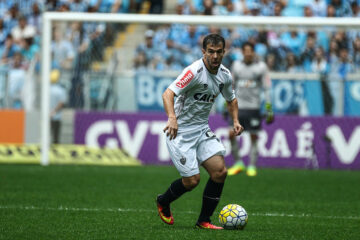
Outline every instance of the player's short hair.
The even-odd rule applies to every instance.
[[[216,45],[220,43],[224,44],[223,45],[223,50],[225,47],[225,40],[221,35],[217,34],[208,34],[203,40],[203,48],[205,51],[208,44]]]
[[[253,43],[246,41],[248,42],[244,42],[242,45],[242,50],[244,50],[246,46],[252,47],[251,48],[253,52],[255,48],[254,45],[255,44],[251,44]]]

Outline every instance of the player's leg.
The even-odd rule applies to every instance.
[[[245,170],[245,165],[239,154],[239,147],[237,139],[237,137],[232,129],[230,130],[229,131],[229,137],[231,144],[231,153],[234,159],[234,163],[228,170],[228,175],[230,176],[235,175]],[[239,121],[241,125],[245,128],[245,131],[247,129],[249,124],[246,117],[246,112],[242,110],[239,110]]]
[[[247,168],[246,174],[249,176],[256,176],[257,174],[256,164],[258,159],[258,151],[257,144],[258,134],[257,132],[253,132],[249,135],[251,136],[251,140],[250,157],[249,164]]]
[[[256,176],[257,174],[256,164],[258,159],[258,149],[257,144],[258,138],[258,134],[261,129],[261,114],[260,109],[256,109],[249,111],[249,113],[250,124],[249,128],[251,140],[251,146],[250,151],[249,162],[246,173],[249,176]]]
[[[202,135],[197,148],[197,157],[199,162],[208,172],[210,177],[206,185],[203,193],[202,206],[200,214],[196,226],[199,228],[223,229],[212,224],[211,223],[211,217],[219,202],[222,191],[227,174],[227,170],[225,164],[224,158],[223,157],[225,153],[225,149],[223,145],[220,140],[212,133],[210,129],[206,129]]]
[[[245,170],[245,166],[240,156],[239,151],[239,147],[238,142],[235,135],[233,129],[229,130],[229,137],[231,144],[231,153],[234,159],[234,163],[233,166],[228,169],[228,175],[230,176],[235,175]]]
[[[223,157],[224,156],[216,155],[206,160],[202,165],[207,171],[209,173],[210,177],[206,185],[203,193],[202,206],[196,227],[200,228],[223,229],[212,224],[210,219],[218,204],[219,203],[227,173],[227,169],[226,169]]]
[[[160,218],[166,223],[171,225],[174,223],[174,219],[171,212],[170,208],[170,204],[181,196],[188,191],[190,191],[195,188],[198,184],[200,180],[200,174],[196,174],[196,175],[188,177],[183,177],[176,180],[171,183],[169,187],[165,192],[166,193],[158,195],[156,200],[159,214]]]
[[[170,140],[167,137],[167,145],[170,155],[172,161],[174,165],[177,169],[182,177],[172,182],[165,192],[157,196],[156,202],[160,218],[166,223],[171,225],[174,223],[174,219],[170,210],[170,204],[181,196],[186,192],[191,190],[197,186],[200,180],[199,167],[198,163],[196,159],[196,151],[195,147],[196,141],[199,135],[199,133],[196,134],[183,136],[179,133],[176,139]],[[193,139],[195,135],[197,138]]]

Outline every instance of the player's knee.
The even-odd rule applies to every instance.
[[[183,178],[183,183],[186,189],[190,191],[192,190],[199,184],[200,180],[200,175],[194,175],[194,176],[186,178]]]
[[[227,169],[226,167],[222,167],[224,168],[220,169],[212,174],[212,179],[217,182],[224,182],[227,176]]]

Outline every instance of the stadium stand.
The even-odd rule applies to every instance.
[[[69,26],[64,23],[59,23],[54,26],[54,35],[52,45],[52,53],[53,57],[52,68],[61,69],[63,79],[71,79],[66,81],[60,81],[66,88],[69,93],[68,107],[82,109],[86,104],[82,95],[84,72],[91,70],[106,71],[105,61],[115,56],[118,48],[130,45],[135,47],[123,48],[121,67],[127,69],[132,68],[138,71],[161,70],[179,71],[203,54],[197,46],[205,34],[212,32],[220,32],[227,40],[227,54],[223,63],[229,67],[235,59],[242,59],[240,48],[242,43],[248,40],[253,43],[258,57],[266,61],[271,71],[290,72],[320,72],[325,75],[340,76],[359,71],[360,59],[360,37],[358,32],[354,31],[345,32],[341,31],[295,31],[257,31],[240,27],[233,29],[177,24],[156,26],[150,25],[147,30],[144,26],[94,23],[82,23],[72,22]],[[41,31],[41,11],[52,11],[132,13],[142,12],[155,13],[174,13],[180,15],[192,14],[199,15],[267,16],[340,17],[359,17],[359,1],[355,0],[344,1],[340,0],[278,0],[274,1],[264,0],[180,0],[164,1],[154,0],[150,1],[136,0],[132,1],[102,0],[49,0],[45,1],[33,0],[26,1],[11,0],[0,3],[0,14],[5,17],[0,19],[0,108],[24,108],[27,97],[34,98],[30,95],[23,96],[16,105],[9,98],[11,84],[7,84],[10,74],[16,66],[16,57],[20,52],[21,60],[20,68],[26,75],[39,73],[38,59]],[[99,92],[93,91],[93,98],[98,100],[91,104],[90,109],[95,109],[102,104],[99,98]],[[95,82],[91,88],[97,89]],[[33,103],[39,105],[39,99]],[[20,81],[18,88],[23,88]],[[129,51],[136,48],[134,53]]]

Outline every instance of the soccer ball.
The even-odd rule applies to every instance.
[[[242,206],[235,204],[227,204],[220,212],[219,217],[219,221],[223,228],[226,229],[244,229],[248,221],[248,215],[246,211]]]

